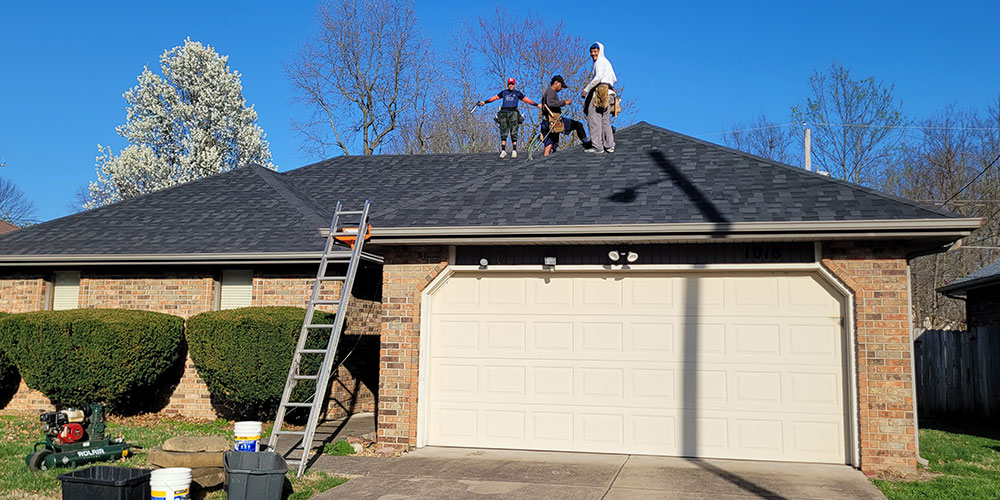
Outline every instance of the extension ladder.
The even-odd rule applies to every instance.
[[[296,346],[267,448],[275,451],[279,437],[287,435],[301,436],[302,455],[300,459],[288,459],[287,464],[297,465],[297,475],[301,477],[308,462],[318,422],[328,389],[331,373],[335,367],[335,358],[348,307],[358,267],[363,257],[370,259],[363,251],[365,240],[370,233],[369,213],[370,203],[366,199],[363,209],[358,211],[342,210],[342,203],[338,201],[335,210]],[[308,408],[309,412],[304,431],[285,430],[283,426],[289,410],[294,410],[299,408]],[[337,305],[334,323],[330,324],[313,324],[315,308],[320,305]],[[293,401],[295,386],[301,381],[316,381],[315,392],[304,401]],[[339,300],[321,299],[320,294],[324,283],[342,282]],[[322,356],[322,362],[317,373],[300,373],[303,359],[308,356]],[[310,333],[329,331],[325,348],[307,348]],[[330,263],[343,263],[346,256],[347,270],[344,276],[327,276],[327,269]],[[343,216],[358,217],[356,227],[345,226]],[[351,245],[348,253],[345,241]]]

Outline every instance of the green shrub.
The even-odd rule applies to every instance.
[[[13,360],[0,349],[0,386],[5,386],[18,383],[20,378]],[[6,313],[0,313],[0,318],[10,315]]]
[[[353,455],[355,452],[353,445],[342,439],[332,443],[328,443],[324,445],[323,453],[327,455],[342,456]]]
[[[234,418],[272,418],[280,400],[298,336],[305,314],[305,309],[293,307],[252,307],[203,313],[188,319],[186,332],[190,355],[200,376],[206,383],[214,399],[224,405]],[[316,329],[306,345],[310,348],[325,348],[328,330]],[[296,388],[295,401],[302,401],[315,390],[314,381],[300,381]],[[322,355],[305,355],[302,373],[312,374],[318,371]],[[331,323],[334,315],[317,312],[313,323]],[[306,409],[296,409],[297,414]]]
[[[111,410],[131,410],[149,399],[159,380],[179,359],[183,352],[183,318],[157,312],[111,309],[77,309],[61,311],[45,311],[15,314],[0,319],[0,347],[13,361],[28,386],[41,392],[56,403],[74,406],[97,402],[107,404]]]

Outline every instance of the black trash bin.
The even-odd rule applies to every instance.
[[[150,498],[150,469],[145,469],[105,466],[96,466],[59,475],[58,479],[62,482],[62,500],[90,500],[94,499],[111,500],[146,500]]]
[[[225,488],[228,500],[281,500],[287,464],[281,456],[273,452],[245,452],[229,451],[224,454],[224,463],[226,475],[225,482]]]

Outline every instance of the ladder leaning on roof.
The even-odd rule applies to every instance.
[[[307,464],[322,407],[324,403],[335,358],[358,266],[362,258],[365,240],[370,234],[369,210],[371,204],[367,199],[361,211],[342,211],[342,203],[338,201],[335,210],[296,346],[267,449],[275,450],[279,437],[284,435],[301,436],[302,456],[299,460],[291,459],[286,463],[297,465],[297,475],[301,476]],[[299,408],[308,408],[309,412],[304,431],[283,429],[288,412]],[[315,310],[318,305],[337,305],[337,310],[333,324],[313,324]],[[300,381],[316,381],[315,392],[304,401],[294,401],[295,387]],[[345,242],[351,246],[347,260],[347,270],[344,276],[326,276],[330,262],[341,263],[346,252]],[[340,297],[334,300],[320,298],[322,285],[328,282],[342,282]],[[310,333],[315,331],[329,332],[325,348],[307,348]],[[322,362],[317,373],[302,373],[299,369],[304,368],[303,357],[322,356]],[[357,227],[346,227],[341,216],[358,217]]]

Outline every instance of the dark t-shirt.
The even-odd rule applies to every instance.
[[[518,104],[525,96],[523,93],[517,90],[511,90],[505,89],[497,94],[497,97],[502,100],[501,110],[515,110],[518,108]]]
[[[561,107],[565,102],[561,99],[560,99],[557,92],[550,86],[544,90],[541,101],[541,103],[548,107],[551,111],[556,113],[561,112]]]

